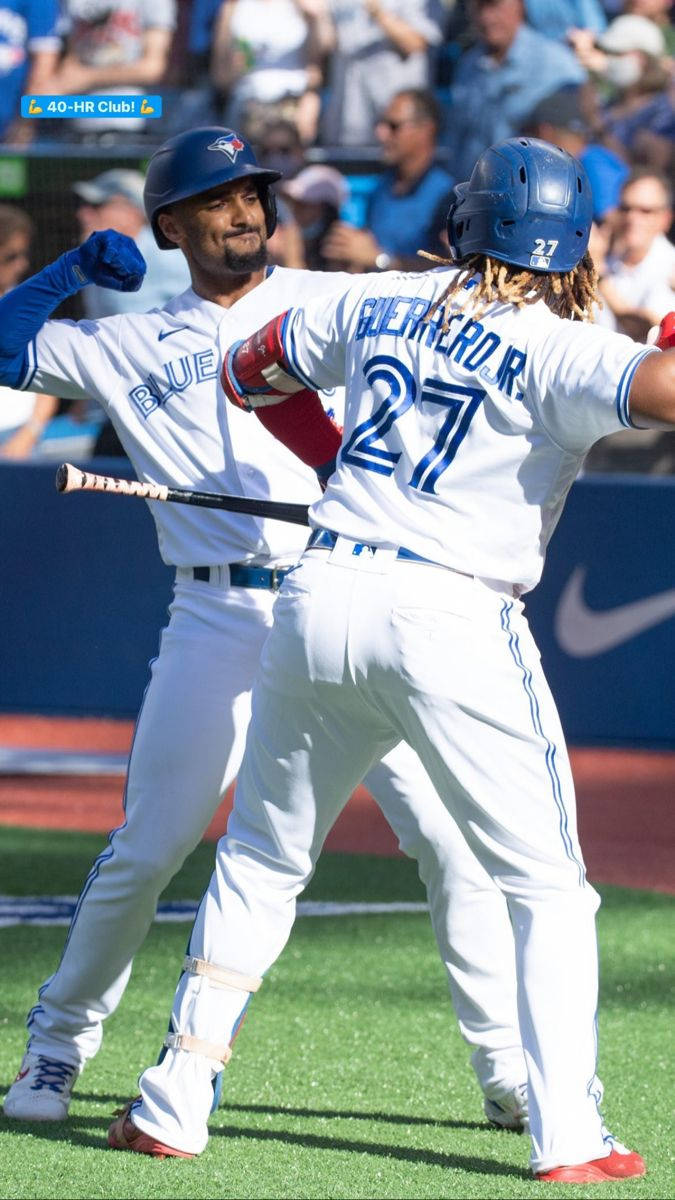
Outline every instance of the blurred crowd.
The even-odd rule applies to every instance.
[[[287,266],[356,271],[427,268],[430,256],[447,257],[443,221],[453,183],[467,178],[480,151],[496,140],[520,134],[543,137],[567,148],[583,161],[591,181],[595,206],[592,250],[599,273],[603,305],[596,318],[641,340],[675,303],[672,184],[674,163],[675,33],[671,0],[12,0],[0,2],[0,140],[7,147],[78,145],[139,154],[192,124],[231,125],[253,142],[262,161],[284,172],[279,189],[281,220],[271,246],[273,260]],[[112,168],[74,186],[72,200],[82,238],[95,228],[115,227],[135,238],[150,264],[147,283],[133,301],[141,309],[163,302],[185,285],[177,255],[156,255],[143,212],[141,173]],[[21,120],[17,116],[21,94],[91,94],[162,94],[162,119]],[[15,281],[26,271],[30,224],[12,223],[10,204],[0,210],[0,286],[12,286],[2,273],[5,254],[21,241],[25,258],[14,257]],[[642,462],[626,457],[627,469],[675,470],[672,435],[656,435]],[[111,294],[88,297],[87,315],[105,315]],[[3,434],[0,416],[0,454],[12,452],[15,431]],[[29,423],[36,432],[43,417],[30,413]],[[603,448],[595,453],[597,469],[604,468]]]

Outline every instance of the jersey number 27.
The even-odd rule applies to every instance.
[[[379,381],[389,386],[389,394],[370,417],[356,426],[341,452],[342,460],[351,465],[389,476],[393,473],[402,453],[386,449],[386,438],[393,425],[416,401],[417,385],[412,373],[394,357],[376,354],[364,364],[363,371],[370,389]],[[448,410],[432,445],[415,466],[407,484],[425,493],[435,494],[435,484],[442,473],[451,465],[475,414],[486,394],[484,390],[447,382],[434,377],[426,377],[421,386],[419,402],[442,406]]]

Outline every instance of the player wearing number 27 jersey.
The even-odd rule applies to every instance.
[[[303,310],[292,310],[283,321],[282,336],[290,373],[310,388],[324,388],[346,378],[348,393],[343,442],[336,471],[323,498],[312,507],[312,523],[362,541],[406,546],[435,563],[510,584],[519,595],[535,586],[541,575],[545,551],[569,489],[589,448],[598,438],[631,425],[628,398],[633,372],[650,349],[601,328],[559,320],[542,302],[523,311],[499,304],[481,319],[471,316],[471,297],[478,280],[470,278],[458,295],[444,330],[442,306],[433,308],[449,284],[447,268],[423,274],[389,275],[376,281],[360,279],[340,300],[315,301]]]
[[[590,188],[581,167],[571,156],[545,143],[517,139],[487,150],[450,210],[449,237],[463,268],[359,278],[342,296],[316,300],[277,319],[227,354],[222,379],[230,400],[255,412],[289,444],[302,440],[302,422],[286,437],[300,405],[311,419],[317,389],[347,382],[345,429],[335,472],[310,514],[314,532],[299,565],[284,580],[253,694],[253,714],[228,833],[219,843],[214,874],[196,920],[173,1008],[164,1059],[142,1075],[139,1100],[110,1128],[110,1145],[149,1153],[193,1155],[206,1145],[211,1076],[227,1051],[227,1032],[291,932],[293,903],[312,858],[313,839],[331,822],[365,766],[401,738],[416,750],[471,849],[505,896],[515,938],[520,1030],[527,1064],[533,1173],[542,1181],[590,1183],[643,1175],[645,1163],[608,1134],[599,1112],[595,1081],[597,964],[594,917],[599,898],[587,882],[577,834],[574,791],[562,730],[519,599],[539,579],[548,540],[585,453],[597,438],[633,423],[675,420],[675,358],[582,323],[595,301],[595,274],[586,252],[591,218]]]

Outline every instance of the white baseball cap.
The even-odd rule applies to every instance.
[[[598,47],[611,54],[620,54],[633,51],[641,51],[654,57],[661,57],[665,52],[665,39],[659,27],[648,18],[635,14],[625,14],[614,19],[597,39]]]
[[[141,173],[132,169],[115,168],[104,172],[89,181],[78,181],[72,184],[72,189],[78,197],[88,204],[97,205],[102,204],[114,196],[122,196],[144,212],[143,190],[144,186],[144,178]]]
[[[280,185],[280,191],[290,199],[310,203],[329,203],[339,210],[348,198],[349,190],[346,180],[338,170],[329,166],[316,164],[309,166],[300,171],[294,178]]]

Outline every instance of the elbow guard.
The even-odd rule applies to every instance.
[[[270,322],[247,339],[232,346],[225,357],[222,370],[222,384],[228,400],[240,408],[250,411],[255,408],[278,404],[292,395],[307,391],[306,386],[291,373],[285,355],[282,336],[284,323],[288,314],[284,313]]]

